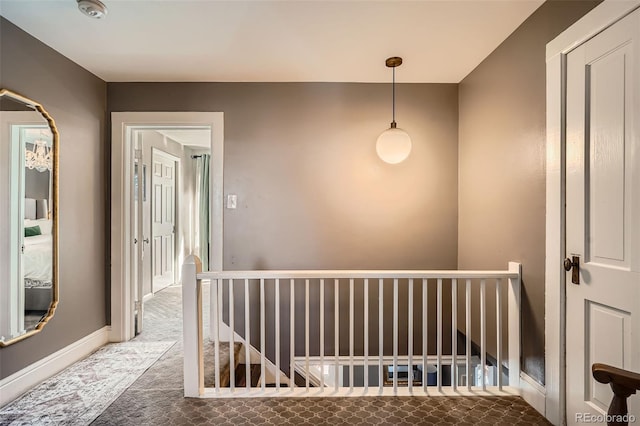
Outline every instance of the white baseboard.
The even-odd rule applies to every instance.
[[[522,396],[524,400],[543,416],[545,416],[546,408],[546,391],[545,387],[525,373],[521,372],[520,375],[520,384]]]
[[[110,327],[106,326],[98,330],[17,372],[1,380],[0,381],[0,407],[4,406],[46,379],[56,374],[67,367],[90,354],[108,342],[109,338]]]

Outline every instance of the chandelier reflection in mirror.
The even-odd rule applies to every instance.
[[[51,171],[52,169],[53,160],[51,150],[46,141],[47,140],[39,139],[34,141],[32,151],[27,147],[25,150],[25,166],[29,169],[35,169],[40,172]]]

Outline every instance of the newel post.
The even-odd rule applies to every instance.
[[[199,397],[204,391],[203,356],[202,307],[202,297],[201,282],[196,275],[202,271],[202,265],[200,260],[197,256],[191,255],[186,258],[182,268],[182,288],[183,324],[184,364],[183,368],[184,378],[184,397]]]
[[[508,334],[509,338],[508,342],[509,374],[509,387],[520,388],[520,361],[521,349],[520,345],[521,339],[521,292],[522,270],[522,264],[515,262],[509,262],[509,272],[517,274],[517,278],[509,278],[508,301]]]

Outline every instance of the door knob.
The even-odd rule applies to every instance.
[[[563,263],[564,268],[567,272],[570,271],[572,272],[572,276],[571,280],[573,284],[580,284],[579,269],[579,256],[572,256],[572,258],[566,258]]]

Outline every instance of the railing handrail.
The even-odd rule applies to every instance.
[[[396,279],[410,278],[419,279],[423,278],[430,279],[454,279],[458,278],[467,279],[477,279],[518,278],[518,271],[500,270],[485,270],[481,271],[473,270],[253,270],[251,271],[212,271],[197,273],[197,279],[269,279],[376,279]]]

